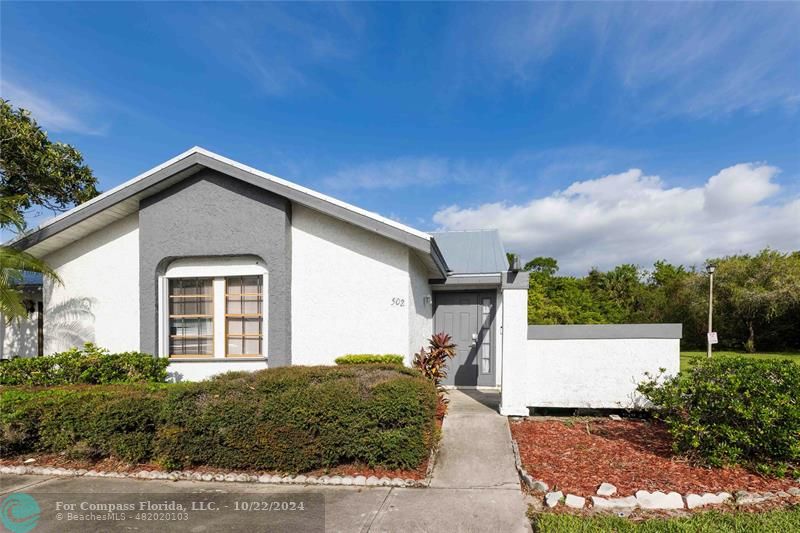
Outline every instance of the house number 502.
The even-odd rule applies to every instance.
[[[401,298],[392,298],[391,303],[392,306],[396,306],[403,307],[405,306],[405,300]]]

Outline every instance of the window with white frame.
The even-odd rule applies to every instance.
[[[266,313],[264,309],[264,290],[268,273],[259,259],[253,258],[211,258],[207,259],[183,259],[172,263],[159,283],[160,299],[160,337],[161,353],[175,359],[242,357],[265,357],[266,323]]]

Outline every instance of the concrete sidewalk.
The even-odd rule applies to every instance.
[[[75,477],[20,476],[10,475],[0,476],[0,493],[24,492],[43,500],[61,494],[92,493],[102,495],[132,493],[147,494],[245,493],[262,499],[280,495],[315,496],[324,498],[324,522],[326,532],[472,532],[485,531],[514,532],[532,530],[525,516],[526,507],[514,466],[510,435],[506,421],[492,407],[497,401],[496,395],[474,392],[452,391],[450,409],[444,423],[442,445],[430,488],[413,488],[271,485],[262,484],[171,481]],[[207,513],[201,526],[192,528],[192,532],[241,531],[279,531],[287,529],[274,522],[265,522],[264,514]],[[186,531],[186,524],[178,522],[153,522],[149,524],[118,524],[120,530],[134,528],[140,531]],[[81,532],[108,531],[108,524],[81,523]],[[63,527],[42,521],[35,532],[64,531]]]

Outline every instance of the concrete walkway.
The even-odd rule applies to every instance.
[[[450,400],[448,413],[443,426],[443,435],[440,452],[434,470],[431,487],[436,488],[479,488],[519,490],[520,482],[514,463],[510,432],[506,418],[498,414],[499,394],[494,392],[483,392],[475,390],[450,390],[448,396]]]
[[[246,492],[248,499],[266,500],[271,497],[324,499],[324,516],[320,516],[323,506],[319,504],[317,514],[307,513],[307,525],[324,523],[325,532],[477,532],[481,531],[514,532],[532,530],[525,516],[526,506],[514,466],[510,434],[506,420],[496,412],[497,395],[470,391],[452,391],[450,409],[444,423],[442,447],[434,471],[431,487],[424,489],[378,487],[372,488],[277,485],[94,478],[58,478],[43,476],[0,476],[0,493],[23,492],[33,495],[43,505],[65,495],[87,493],[108,497],[133,493],[162,500],[194,493],[221,495]],[[273,531],[298,530],[296,518],[282,518],[276,513],[203,513],[202,525],[190,527],[192,532],[241,531]],[[85,533],[109,530],[108,523],[85,522],[68,524],[47,519],[44,511],[37,532],[78,531]],[[139,531],[188,531],[186,522],[156,522],[135,524],[129,521],[117,530],[135,528]]]

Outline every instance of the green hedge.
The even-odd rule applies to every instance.
[[[93,386],[54,387],[45,389],[23,388],[5,388],[0,394],[0,451],[4,456],[35,451],[58,453],[64,452],[69,458],[88,459],[112,456],[134,463],[148,460],[152,457],[154,436],[162,418],[162,406],[167,396],[166,385],[103,385]]]
[[[62,387],[46,389],[7,388],[0,393],[0,450],[7,455],[37,451],[66,454],[76,457],[116,457],[132,462],[157,461],[168,469],[205,465],[227,468],[275,470],[294,473],[355,462],[390,468],[415,468],[425,459],[436,436],[436,393],[433,386],[411,370],[391,365],[353,365],[344,367],[287,367],[251,373],[230,373],[205,382],[156,385],[118,385]]]
[[[404,358],[402,355],[392,354],[348,354],[335,359],[336,365],[363,364],[389,364],[404,365]]]
[[[164,382],[167,377],[166,369],[169,362],[166,358],[158,358],[146,353],[130,352],[113,354],[88,342],[82,349],[74,348],[68,351],[47,356],[28,358],[16,358],[0,362],[0,385],[17,385],[50,386],[73,384],[100,384],[150,382]]]
[[[800,467],[800,366],[788,361],[716,356],[699,362],[694,367],[661,383],[656,379],[640,384],[639,390],[657,406],[656,415],[664,420],[673,438],[676,451],[690,455],[712,466],[743,464],[751,466],[764,473],[783,475],[788,471]]]

